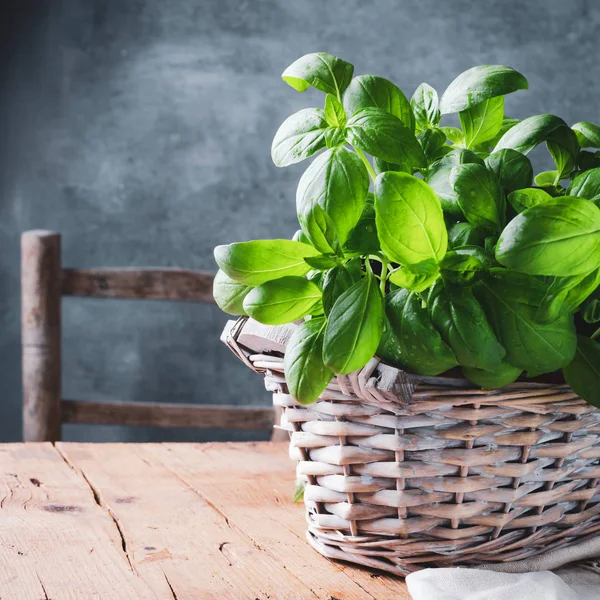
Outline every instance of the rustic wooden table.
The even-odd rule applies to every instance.
[[[410,597],[402,580],[327,560],[311,549],[305,540],[304,506],[290,502],[294,484],[294,466],[287,456],[287,443],[171,444],[55,444],[0,444],[0,596],[1,600],[126,599],[206,600],[211,599],[384,599],[405,600]]]

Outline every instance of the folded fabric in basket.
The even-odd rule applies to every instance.
[[[426,569],[410,574],[406,579],[407,586],[413,600],[583,600],[581,596],[570,587],[557,575],[549,571],[526,573],[505,573],[463,568],[442,568],[438,569]],[[600,592],[595,597],[600,597]]]

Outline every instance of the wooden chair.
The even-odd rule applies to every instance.
[[[122,402],[101,402],[61,399],[61,297],[66,296],[206,302],[214,302],[212,291],[213,274],[205,272],[172,268],[131,268],[63,269],[61,263],[61,239],[59,233],[37,230],[23,233],[21,238],[22,329],[23,429],[24,441],[56,441],[61,440],[61,423],[82,423],[177,427],[224,428],[251,430],[271,429],[277,413],[272,407],[226,406],[162,403]],[[280,439],[285,432],[274,430],[273,439]]]

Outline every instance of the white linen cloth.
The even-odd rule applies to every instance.
[[[568,548],[551,551],[543,555],[510,563],[502,563],[476,568],[434,568],[421,570],[407,576],[406,581],[409,592],[413,600],[600,600],[600,566],[590,561],[596,557],[600,557],[600,536]],[[587,560],[588,564],[563,566],[573,562]]]

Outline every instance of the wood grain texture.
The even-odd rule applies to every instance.
[[[2,445],[0,451],[0,588],[3,600],[107,598],[111,600],[160,599],[174,600],[237,599],[409,600],[404,581],[331,561],[320,556],[306,543],[303,505],[291,503],[294,475],[285,444],[259,443],[195,444],[57,444],[55,448],[49,444]]]
[[[212,291],[214,275],[207,272],[174,268],[95,268],[93,269],[64,269],[62,275],[62,295],[69,296],[131,299],[144,299],[177,301],[214,302]]]
[[[272,427],[276,414],[275,407],[225,406],[185,404],[173,403],[102,402],[63,400],[61,404],[62,420],[66,423],[88,423],[135,426],[184,427],[203,428],[216,428],[246,430],[267,430]],[[289,438],[287,431],[282,433]]]
[[[37,230],[24,233],[21,238],[22,370],[23,398],[23,433],[25,441],[55,441],[60,439],[61,355],[61,294],[60,287],[61,265],[61,250],[60,235],[49,231]]]

